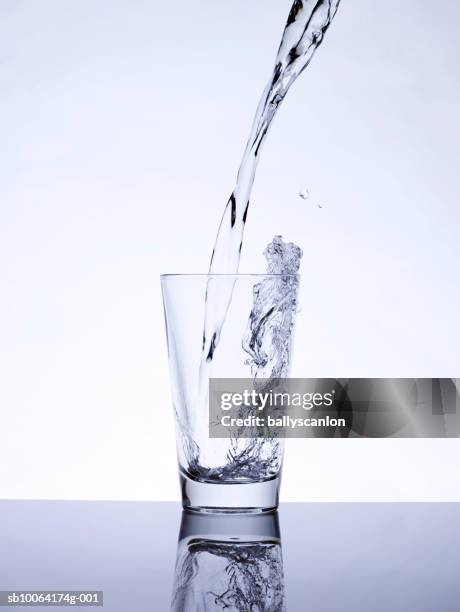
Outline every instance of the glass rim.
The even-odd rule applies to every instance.
[[[295,273],[164,273],[166,274],[160,274],[160,280],[175,279],[200,278],[249,278],[253,277],[268,278],[284,278],[288,277],[293,278],[299,278],[301,274]]]

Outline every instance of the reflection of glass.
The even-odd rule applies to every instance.
[[[231,516],[198,514],[184,511],[180,530],[176,562],[174,589],[171,608],[172,612],[209,612],[223,610],[230,612],[285,612],[284,583],[281,544],[277,512],[264,514]]]
[[[194,510],[238,512],[255,512],[277,508],[283,453],[283,440],[273,438],[218,439],[209,437],[209,378],[252,378],[253,373],[249,362],[260,361],[265,376],[285,377],[289,368],[293,318],[298,280],[297,275],[237,275],[162,275],[162,286],[166,323],[173,402],[176,420],[176,437],[183,506]],[[212,338],[209,349],[203,350],[207,336]],[[208,333],[202,334],[205,326]]]

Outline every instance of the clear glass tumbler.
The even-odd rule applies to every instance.
[[[209,378],[252,378],[254,374],[254,362],[243,341],[252,325],[253,338],[271,366],[278,378],[287,376],[290,360],[293,323],[285,307],[286,301],[295,299],[298,281],[297,275],[257,275],[247,274],[225,275],[171,275],[161,276],[166,325],[173,405],[175,414],[178,463],[183,507],[202,512],[262,512],[277,508],[284,446],[283,440],[273,438],[217,439],[209,437]],[[260,321],[254,315],[255,300],[262,298],[265,302],[259,313]],[[270,328],[263,338],[257,336],[259,328],[270,319]],[[258,373],[268,377],[262,363]]]
[[[281,538],[277,512],[239,516],[227,515],[207,515],[184,511],[179,534],[171,612],[182,612],[230,610],[263,610],[281,612],[286,610]]]

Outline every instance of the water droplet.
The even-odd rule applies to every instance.
[[[310,195],[310,191],[307,189],[302,189],[298,194],[300,198],[304,200],[308,199],[309,195]]]
[[[319,204],[317,204],[318,208],[322,209],[323,207],[323,205]]]

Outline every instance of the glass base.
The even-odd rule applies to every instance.
[[[269,480],[250,483],[213,483],[194,480],[187,474],[180,472],[180,479],[183,508],[195,512],[217,514],[223,513],[234,514],[262,513],[272,511],[278,507],[281,476],[279,475]]]

